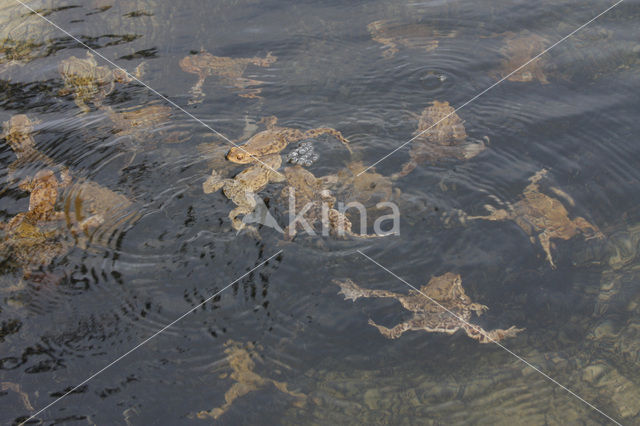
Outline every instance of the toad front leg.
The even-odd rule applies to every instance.
[[[392,180],[396,180],[409,174],[418,166],[418,162],[413,158],[411,158],[408,162],[404,164],[400,172],[399,172],[392,174],[391,178]]]
[[[511,217],[508,211],[503,209],[497,209],[490,205],[484,205],[485,209],[489,211],[490,214],[485,216],[466,216],[465,219],[472,220],[480,219],[487,220],[496,221],[500,221],[508,219]]]
[[[404,322],[397,325],[390,329],[386,327],[376,324],[373,320],[369,319],[368,324],[373,326],[377,328],[380,333],[385,337],[389,339],[395,339],[400,337],[403,333],[412,329],[412,325],[410,321]]]
[[[572,222],[575,227],[580,230],[585,234],[585,239],[588,240],[593,238],[602,239],[606,238],[603,233],[598,229],[598,227],[590,223],[585,219],[581,217],[576,217]]]
[[[204,194],[209,194],[217,191],[223,187],[229,180],[221,177],[217,171],[213,170],[210,176],[202,184]]]
[[[83,114],[91,112],[91,108],[87,105],[82,97],[83,96],[76,95],[74,99],[75,104],[80,108]]]

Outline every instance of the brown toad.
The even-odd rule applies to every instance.
[[[232,371],[230,375],[224,374],[219,378],[223,379],[229,377],[235,382],[225,394],[225,403],[220,407],[215,408],[209,411],[201,411],[196,414],[197,418],[202,419],[212,418],[217,419],[227,411],[235,400],[251,392],[255,391],[268,385],[272,385],[278,390],[296,399],[295,405],[299,407],[306,403],[307,396],[301,393],[289,390],[286,383],[263,377],[254,372],[256,365],[254,360],[263,361],[256,349],[261,349],[263,348],[252,343],[242,344],[229,339],[225,344],[225,348],[226,360]]]
[[[411,289],[408,294],[399,294],[384,290],[374,290],[362,288],[349,279],[343,281],[333,280],[342,290],[338,294],[343,294],[346,300],[350,299],[354,301],[361,297],[367,297],[390,298],[398,300],[404,308],[414,313],[413,317],[409,320],[399,324],[390,329],[377,324],[370,319],[369,324],[377,328],[382,335],[390,339],[398,338],[405,332],[411,330],[423,330],[430,332],[453,334],[461,329],[470,337],[477,340],[481,343],[497,342],[505,338],[512,337],[522,330],[513,326],[506,330],[500,329],[487,331],[476,325],[469,323],[473,311],[479,316],[489,307],[471,302],[470,298],[465,293],[460,275],[452,272],[430,278],[428,284],[422,286],[419,291]]]
[[[448,32],[441,32],[425,25],[416,23],[412,24],[408,24],[394,23],[388,20],[379,20],[369,24],[367,28],[373,40],[383,45],[384,50],[383,55],[386,59],[395,56],[398,52],[398,45],[402,45],[406,48],[415,49],[420,49],[429,52],[434,50],[438,47],[440,38],[451,37],[455,37],[458,33],[454,31]]]
[[[61,232],[57,229],[44,231],[40,227],[25,220],[20,220],[13,223],[6,227],[4,234],[4,238],[0,242],[0,256],[9,259],[17,264],[22,269],[22,273],[25,278],[30,277],[35,270],[41,267],[49,264],[57,257],[64,255],[72,246],[65,241]]]
[[[197,149],[206,160],[210,168],[216,170],[221,174],[228,174],[227,172],[232,168],[236,168],[237,164],[231,162],[226,159],[226,155],[229,151],[228,142],[217,140],[212,142],[203,143],[197,146]],[[245,115],[244,120],[245,123],[240,140],[246,140],[254,134],[258,128],[258,123],[246,116]]]
[[[467,160],[476,156],[486,148],[482,141],[467,141],[467,134],[462,120],[448,102],[433,101],[431,105],[425,108],[418,118],[418,128],[414,134],[410,152],[410,161],[405,164],[400,172],[392,175],[392,180],[407,175],[421,163],[427,162],[434,163],[442,159],[453,158],[460,160]]]
[[[223,193],[238,206],[229,213],[229,217],[232,223],[232,227],[237,231],[243,230],[246,226],[238,216],[241,215],[246,215],[254,211],[256,205],[255,194],[264,189],[269,182],[280,182],[284,180],[283,176],[277,172],[282,163],[282,157],[278,154],[273,154],[261,158],[261,162],[256,162],[252,165],[241,172],[231,179],[223,178],[217,171],[213,170],[211,175],[203,184],[203,189],[206,194],[214,192],[222,188]],[[255,229],[248,227],[251,232],[255,232]]]
[[[332,187],[340,198],[345,202],[357,201],[364,204],[367,208],[371,207],[375,207],[377,203],[388,201],[401,194],[400,190],[393,187],[393,183],[391,179],[376,172],[374,168],[367,168],[362,161],[353,161],[335,175],[323,178],[333,184]]]
[[[32,135],[34,128],[40,121],[31,120],[27,115],[22,114],[18,114],[11,117],[8,121],[3,123],[3,132],[2,136],[10,147],[18,159],[8,166],[10,176],[19,168],[30,162],[40,162],[47,166],[54,166],[54,161],[37,149]]]
[[[269,52],[264,58],[257,57],[247,58],[241,58],[221,57],[212,55],[204,50],[197,54],[184,57],[180,62],[180,67],[186,72],[198,75],[198,80],[196,84],[190,91],[193,96],[189,102],[190,104],[202,102],[205,95],[202,89],[205,79],[211,75],[216,75],[221,79],[223,84],[232,86],[241,90],[239,96],[249,98],[258,98],[261,92],[261,88],[250,88],[250,86],[256,86],[263,82],[242,77],[248,65],[253,65],[261,67],[268,67],[278,59]]]
[[[352,223],[345,215],[334,208],[336,200],[327,188],[324,179],[316,178],[311,172],[298,165],[293,167],[288,167],[284,170],[288,185],[283,189],[281,194],[282,198],[289,201],[290,216],[294,216],[291,210],[293,208],[297,217],[303,219],[299,221],[295,220],[284,231],[286,238],[291,239],[296,235],[298,227],[303,227],[311,235],[315,235],[315,228],[321,223],[323,235],[326,231],[331,235],[342,237],[346,236],[362,238],[378,237],[377,235],[357,234],[352,231]]]
[[[589,238],[604,238],[598,227],[590,223],[580,216],[570,220],[568,212],[562,203],[558,200],[540,192],[538,182],[547,174],[547,170],[542,169],[529,179],[530,183],[524,190],[521,199],[512,205],[507,203],[507,209],[497,209],[490,205],[484,207],[491,213],[487,216],[462,216],[467,219],[480,219],[496,221],[507,220],[512,220],[530,236],[531,242],[535,243],[536,236],[546,254],[546,258],[554,270],[555,266],[551,253],[551,239],[558,239],[567,240],[582,232]],[[550,188],[556,194],[564,197],[570,205],[574,204],[572,199],[560,189]]]
[[[546,49],[548,42],[545,38],[527,31],[518,34],[510,32],[505,33],[505,44],[500,51],[504,58],[499,69],[494,72],[494,77],[500,79],[509,76],[506,80],[517,82],[529,82],[536,80],[543,84],[547,84],[548,80],[545,74],[545,70],[548,66],[545,56],[539,57],[532,61],[533,58],[540,54]],[[521,67],[527,63],[526,67]]]
[[[240,146],[232,147],[227,155],[227,159],[235,163],[244,164],[252,162],[261,157],[277,153],[283,150],[288,144],[300,141],[306,139],[315,138],[321,135],[326,134],[333,136],[343,143],[347,149],[351,154],[351,150],[348,140],[344,138],[340,132],[331,128],[318,128],[305,131],[286,127],[277,126],[277,117],[271,116],[260,121],[265,122],[267,129],[254,135],[244,144]]]
[[[0,41],[0,72],[1,72],[14,66],[22,66],[43,55],[43,49],[44,43],[36,42],[33,40],[20,40],[8,38]]]
[[[100,107],[105,97],[111,93],[115,87],[115,83],[126,83],[132,81],[131,77],[123,70],[118,68],[113,70],[106,66],[99,66],[91,53],[87,52],[87,59],[81,59],[73,56],[62,61],[59,66],[59,71],[64,81],[65,87],[59,92],[62,95],[73,93],[76,105],[84,112],[89,112],[88,101]],[[136,78],[140,78],[142,71],[142,65],[139,65],[135,71]]]
[[[61,173],[61,181],[57,179],[54,172],[49,169],[45,169],[38,172],[34,177],[23,180],[19,185],[20,189],[30,192],[29,208],[27,212],[20,213],[13,218],[8,224],[9,230],[14,228],[24,221],[33,225],[38,225],[57,221],[64,218],[64,213],[56,210],[56,204],[59,192],[59,188],[63,188],[69,185],[71,181],[71,176],[65,169]]]
[[[169,121],[173,111],[170,107],[162,105],[152,105],[144,107],[120,112],[115,112],[112,108],[108,107],[104,109],[111,121],[114,122],[116,134],[121,136],[126,135],[136,135],[141,132],[153,130],[165,124]]]
[[[134,221],[140,216],[136,210],[134,204],[129,198],[97,183],[89,180],[79,180],[66,192],[63,204],[64,212],[67,223],[74,234],[94,232],[99,226],[108,239],[113,231],[127,223]]]
[[[4,382],[0,382],[0,391],[5,391],[10,390],[18,394],[20,398],[25,409],[31,412],[35,410],[30,401],[27,393],[23,392],[20,385],[16,383],[6,381]]]
[[[114,131],[117,136],[125,136],[126,141],[122,145],[128,150],[134,152],[131,158],[128,162],[128,166],[132,163],[138,152],[150,150],[157,147],[159,139],[164,143],[179,143],[185,140],[186,132],[165,130],[163,127],[168,127],[172,114],[172,108],[162,105],[151,105],[144,107],[116,112],[110,107],[103,108],[107,115],[114,124]]]

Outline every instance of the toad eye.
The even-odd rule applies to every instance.
[[[237,153],[239,154],[236,154],[236,158],[242,160],[244,157],[245,156],[241,153]]]

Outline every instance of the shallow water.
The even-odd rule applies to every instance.
[[[359,249],[416,287],[445,272],[460,272],[468,296],[491,309],[472,321],[488,329],[516,326],[527,329],[503,345],[622,424],[640,423],[640,322],[638,198],[639,167],[640,2],[628,0],[543,56],[549,83],[505,81],[458,111],[470,139],[489,138],[488,148],[472,159],[424,164],[394,184],[400,191],[401,235],[368,240],[300,236],[287,244],[274,229],[260,227],[261,240],[233,230],[227,216],[233,205],[221,192],[205,195],[201,186],[213,166],[200,147],[204,143],[223,148],[229,145],[176,107],[168,119],[139,138],[118,134],[104,110],[95,108],[83,115],[71,96],[60,96],[59,62],[72,56],[85,57],[87,49],[10,0],[1,0],[2,20],[17,23],[13,37],[40,37],[47,43],[28,64],[6,67],[0,75],[0,122],[20,112],[40,121],[33,136],[39,149],[72,171],[75,184],[60,197],[73,204],[79,181],[90,180],[133,200],[136,216],[102,225],[85,246],[76,245],[44,267],[38,277],[24,278],[9,254],[2,262],[0,318],[0,383],[0,414],[2,425],[23,421],[252,269],[258,268],[36,417],[43,424],[209,424],[194,415],[223,405],[233,382],[224,343],[256,343],[256,373],[306,395],[305,405],[269,384],[235,400],[218,421],[222,423],[541,424],[602,424],[610,420],[494,344],[481,345],[459,332],[452,336],[414,331],[394,340],[385,339],[366,320],[390,327],[412,316],[395,301],[376,299],[343,300],[331,278],[350,278],[364,287],[407,293],[408,286],[359,254]],[[599,1],[577,2],[402,1],[340,2],[227,1],[204,5],[197,1],[99,0],[82,2],[29,1],[55,23],[128,71],[145,62],[144,82],[234,142],[253,134],[261,117],[277,116],[280,125],[305,130],[318,127],[337,128],[353,144],[353,158],[369,166],[411,138],[417,126],[414,116],[436,99],[458,107],[496,82],[506,33],[528,31],[544,37],[551,45],[613,4]],[[494,198],[515,203],[533,174],[544,167],[550,171],[542,186],[560,188],[574,199],[570,217],[581,216],[601,228],[605,240],[559,239],[552,250],[558,269],[551,269],[542,250],[514,222],[456,221],[458,210],[481,216]],[[278,60],[269,67],[248,66],[244,77],[262,81],[260,99],[239,97],[240,91],[213,75],[205,79],[203,103],[188,104],[198,76],[182,71],[179,60],[203,49],[218,57],[263,57],[270,51]],[[379,20],[434,28],[446,35],[433,52],[400,45],[394,57],[386,58],[384,46],[372,40],[366,25]],[[0,204],[3,222],[27,208],[29,198],[7,174],[15,154],[3,143]],[[139,83],[119,84],[103,103],[117,110],[165,103]],[[321,159],[309,169],[317,176],[339,172],[350,160],[341,144],[324,136],[314,146]],[[409,158],[410,144],[374,167],[385,177],[397,172]],[[284,184],[271,184],[259,194],[281,220],[285,215],[277,200]],[[19,176],[32,176],[41,164],[19,169]],[[168,143],[171,132],[181,132],[181,143]]]

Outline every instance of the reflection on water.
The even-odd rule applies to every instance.
[[[601,424],[608,419],[499,347],[470,339],[432,305],[408,306],[408,286],[359,254],[359,249],[416,287],[433,291],[431,277],[460,276],[465,290],[440,286],[436,296],[480,330],[503,331],[519,328],[501,343],[617,421],[630,425],[640,420],[640,294],[639,290],[640,212],[637,208],[639,79],[638,4],[625,2],[526,67],[518,67],[608,7],[598,2],[544,1],[535,3],[450,1],[296,2],[237,0],[209,4],[155,0],[29,1],[28,5],[121,66],[244,149],[229,151],[231,145],[13,0],[0,0],[0,103],[3,132],[0,207],[2,230],[0,273],[0,421],[17,424],[71,390],[69,395],[37,416],[45,423],[188,424],[216,421],[232,423],[445,423],[450,424],[565,423]],[[314,206],[305,216],[317,226],[325,222],[320,203],[362,202],[366,221],[353,209],[338,223],[353,225],[349,231],[372,234],[376,218],[388,213],[376,205],[393,201],[400,210],[400,235],[375,238],[309,236],[298,227],[294,238],[286,238],[274,228],[242,220],[258,215],[245,190],[257,195],[283,229],[290,218],[284,190],[295,187]],[[357,284],[358,290],[395,297],[345,303],[333,278]],[[191,309],[191,314],[77,389],[76,385]],[[507,80],[457,111],[465,102],[503,77]],[[402,324],[439,334],[393,329]],[[245,274],[241,279],[203,305],[208,298]],[[376,162],[415,136],[412,141],[381,162]]]

